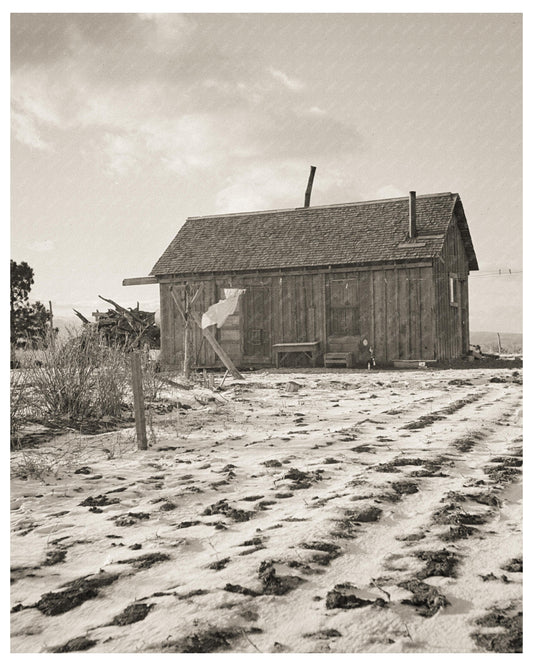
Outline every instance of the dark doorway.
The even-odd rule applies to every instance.
[[[244,360],[248,362],[271,363],[271,293],[270,286],[258,285],[246,286],[246,291],[242,298],[243,308],[243,322]]]

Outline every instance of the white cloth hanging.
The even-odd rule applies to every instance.
[[[240,294],[245,293],[245,289],[224,288],[225,298],[210,306],[206,312],[202,315],[201,326],[203,329],[216,324],[219,329],[229,316],[234,313],[237,307]]]

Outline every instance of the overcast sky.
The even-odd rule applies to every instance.
[[[148,308],[158,307],[157,286],[121,287],[122,278],[147,275],[187,216],[301,206],[311,163],[317,167],[311,205],[338,203],[445,191],[460,193],[481,271],[470,276],[471,330],[522,331],[522,91],[521,15],[511,14],[13,14],[11,23],[12,79],[12,259],[29,262],[37,276],[31,298],[53,303],[56,314],[68,314],[73,306],[88,315],[98,304],[98,293],[129,305],[138,300]]]

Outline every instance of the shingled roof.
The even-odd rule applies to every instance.
[[[358,265],[431,259],[439,255],[442,249],[445,234],[455,213],[468,257],[470,270],[477,270],[478,266],[459,195],[449,193],[416,196],[417,236],[414,240],[408,237],[408,197],[346,204],[188,218],[150,273],[154,276],[329,266]]]

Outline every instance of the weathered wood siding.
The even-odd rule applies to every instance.
[[[435,285],[430,264],[411,266],[378,267],[371,269],[361,269],[227,276],[219,275],[197,280],[189,280],[190,291],[194,294],[199,285],[203,284],[202,293],[193,307],[200,314],[224,296],[224,288],[246,288],[246,293],[241,297],[238,309],[215,334],[219,342],[238,366],[273,364],[272,345],[285,342],[321,341],[321,351],[351,351],[357,363],[365,362],[361,341],[365,337],[373,348],[377,363],[389,363],[397,359],[435,359]],[[183,320],[175,305],[170,292],[171,281],[161,281],[162,362],[168,367],[181,368],[183,356]],[[214,367],[222,365],[194,323],[191,327],[193,363],[199,367]],[[184,307],[184,281],[174,281],[174,291]]]
[[[161,336],[161,350],[160,359],[163,366],[172,367],[178,362],[176,360],[179,356],[177,349],[177,338],[180,334],[180,331],[176,331],[174,325],[175,317],[174,313],[175,307],[170,294],[170,284],[166,283],[160,283],[160,314]]]
[[[436,299],[436,314],[435,318],[436,334],[436,349],[437,359],[442,360],[458,358],[467,353],[469,349],[469,342],[468,261],[460,233],[454,218],[451,224],[445,239],[444,247],[441,257],[435,261],[434,280]],[[450,277],[455,278],[456,292],[456,302],[451,304],[450,291]]]
[[[361,339],[366,338],[372,347],[377,362],[388,363],[398,359],[434,359],[434,298],[431,266],[403,267],[396,267],[359,271],[349,271],[345,273],[325,276],[330,292],[337,289],[336,282],[345,280],[347,293],[352,293],[359,307],[359,325],[351,335],[342,336],[335,333],[339,328],[335,320],[336,308],[334,299],[328,299],[327,315],[328,321],[327,351],[350,351],[355,354],[356,361],[360,363],[365,359],[360,346]]]
[[[184,340],[184,322],[171,294],[171,286],[183,312],[185,308],[185,283],[177,282],[173,283],[160,283],[161,340],[161,360],[164,365],[181,369],[183,360]],[[190,322],[191,348],[193,352],[192,361],[194,365],[215,365],[217,361],[216,356],[209,344],[205,341],[201,332],[195,324]],[[194,304],[193,309],[201,315],[209,306],[217,300],[215,281],[202,281],[202,291]],[[189,281],[190,293],[194,295],[200,285],[200,281]]]

